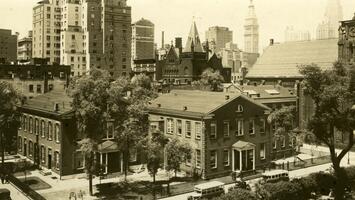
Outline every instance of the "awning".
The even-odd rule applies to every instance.
[[[119,150],[117,142],[112,141],[108,140],[98,145],[98,152],[101,153],[105,153],[118,152]]]
[[[231,146],[235,149],[240,150],[247,150],[254,149],[256,145],[252,143],[243,141],[239,141],[235,143]]]

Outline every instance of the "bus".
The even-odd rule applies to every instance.
[[[285,181],[289,181],[289,174],[287,170],[275,170],[271,171],[265,172],[262,174],[262,181],[267,183],[268,182],[277,182],[282,180]]]
[[[225,194],[224,187],[225,184],[221,182],[217,181],[211,181],[211,182],[195,185],[193,194],[187,198],[189,199],[187,200],[194,200],[207,199],[211,199],[220,195]]]

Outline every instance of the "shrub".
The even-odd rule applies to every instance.
[[[335,187],[336,181],[336,179],[334,175],[327,173],[321,172],[317,172],[319,173],[314,173],[309,175],[308,178],[312,179],[316,182],[317,188],[316,188],[318,192],[324,195],[328,195],[331,189]]]
[[[214,199],[215,200],[258,200],[258,199],[254,193],[250,191],[242,189],[235,189],[219,197]]]
[[[299,198],[302,197],[302,189],[301,185],[292,182],[280,181],[281,182],[273,183],[267,183],[262,186],[266,189],[265,190],[270,194],[268,195],[270,200],[286,200],[284,199],[291,200],[296,200],[305,199],[303,198]]]

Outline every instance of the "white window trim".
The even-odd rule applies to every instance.
[[[284,137],[282,137],[282,146],[280,147],[285,148],[286,146],[286,138]]]
[[[266,129],[266,123],[265,119],[261,118],[263,119],[260,119],[261,125],[263,127],[263,131],[260,131],[260,126],[259,129],[259,133],[264,134]]]
[[[238,113],[242,113],[244,110],[242,105],[240,103],[239,105],[238,103],[236,112]]]
[[[260,145],[263,144],[263,147],[265,148],[261,149],[260,147],[259,153],[260,158],[261,160],[265,160],[266,158],[266,143],[262,143],[259,145],[262,146]],[[261,151],[263,150],[263,155],[261,155]]]
[[[177,121],[176,119],[176,131],[177,135],[181,136],[183,132],[183,124],[182,120],[178,119]],[[179,133],[178,129],[179,131],[179,123],[180,121],[180,125],[181,133]]]
[[[211,122],[210,127],[210,139],[217,139],[217,123],[215,122]],[[212,136],[212,130],[214,130],[214,134]]]
[[[249,126],[250,126],[250,122],[252,121],[253,131],[251,134],[250,132],[250,127],[249,128],[248,126],[249,130],[248,131],[250,135],[255,135],[255,120],[254,119],[250,119],[249,122]]]
[[[196,151],[195,155],[196,153],[195,164],[196,168],[199,169],[201,168],[201,150],[196,150]],[[199,155],[200,159],[198,159],[198,158],[197,154],[198,156],[197,152],[199,151]],[[198,163],[199,160],[199,165]]]
[[[186,121],[185,124],[185,137],[187,138],[191,138],[192,132],[192,122],[190,121]],[[190,125],[190,129],[188,132],[188,127],[187,129],[188,123]],[[189,135],[187,134],[189,131],[190,134]]]
[[[201,139],[202,129],[202,123],[200,122],[195,122],[195,139],[200,140]]]
[[[277,139],[274,139],[273,144],[273,149],[277,149]]]
[[[167,126],[166,124],[167,129],[166,127],[166,133],[172,135],[174,134],[174,129],[173,131],[174,127],[174,119],[172,118],[167,118],[166,120]],[[169,128],[169,124],[171,122],[170,126]]]
[[[212,155],[211,152],[215,152],[215,162],[214,167],[209,166],[212,168],[210,169],[217,169],[218,161],[218,155],[217,150],[211,150],[210,153],[210,157]],[[210,159],[210,166],[211,164],[211,157]]]
[[[225,162],[224,163],[225,159],[224,161],[225,158],[223,157],[223,162],[224,166],[230,166],[230,150],[228,149],[224,149],[223,151],[223,155],[224,157],[224,154],[227,150],[228,154],[228,162],[226,165]]]
[[[237,126],[237,127],[236,134],[237,132],[236,136],[243,136],[244,134],[244,120],[240,119],[238,119],[236,120]],[[239,133],[239,127],[241,127],[241,131]],[[241,123],[239,124],[239,121]],[[242,126],[238,126],[240,125],[241,125]]]
[[[229,137],[230,135],[230,122],[228,121],[224,121],[223,124],[223,136],[225,137]],[[227,123],[227,136],[225,133],[225,126]]]
[[[61,132],[60,125],[59,123],[55,123],[55,139],[56,143],[60,143],[60,136]]]

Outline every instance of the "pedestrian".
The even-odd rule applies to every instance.
[[[9,175],[7,174],[5,174],[5,183],[9,184],[7,183],[9,183]]]

